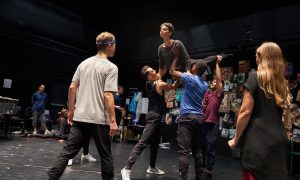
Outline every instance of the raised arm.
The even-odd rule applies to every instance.
[[[221,95],[223,91],[223,86],[221,76],[221,71],[219,65],[219,64],[222,60],[222,56],[218,55],[217,56],[216,67],[215,71],[216,77],[216,91],[217,89],[218,96],[222,96]]]

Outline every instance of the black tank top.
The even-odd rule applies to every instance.
[[[156,90],[156,85],[155,81],[147,81],[146,84],[146,90],[149,101],[148,110],[149,113],[154,113],[161,114],[165,113],[166,106],[165,102],[164,97],[163,95],[159,95]]]

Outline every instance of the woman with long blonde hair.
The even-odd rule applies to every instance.
[[[231,148],[235,148],[240,141],[242,153],[241,159],[244,172],[243,173],[243,179],[248,179],[253,180],[257,179],[270,180],[278,179],[283,180],[287,179],[287,166],[288,144],[288,138],[282,122],[282,113],[290,102],[290,97],[288,88],[288,83],[284,76],[285,68],[285,63],[281,49],[276,43],[270,42],[266,42],[256,49],[256,62],[258,66],[257,72],[249,74],[248,80],[245,84],[245,89],[242,106],[237,119],[235,138],[227,142]]]

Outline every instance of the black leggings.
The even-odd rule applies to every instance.
[[[143,132],[142,136],[140,140],[135,146],[132,150],[130,155],[128,159],[128,166],[131,170],[131,168],[140,154],[144,151],[143,150],[151,144],[150,155],[150,167],[154,169],[155,166],[157,155],[159,144],[159,138],[161,123],[161,115],[153,113],[148,113],[146,116],[146,126]]]

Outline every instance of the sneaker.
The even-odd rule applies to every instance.
[[[36,135],[37,134],[37,130],[35,129],[34,128],[33,135]]]
[[[127,169],[125,167],[121,170],[122,180],[130,180],[130,178],[131,170]]]
[[[85,155],[82,154],[81,159],[81,161],[94,162],[96,162],[96,160],[93,156],[92,158],[92,155],[89,154]]]
[[[162,175],[166,173],[165,172],[157,168],[152,168],[149,166],[148,170],[147,168],[147,173],[152,174],[158,175]]]
[[[68,164],[68,166],[71,166],[73,162],[73,159],[69,159]]]
[[[45,130],[44,135],[47,136],[52,136],[52,134],[49,130]]]

